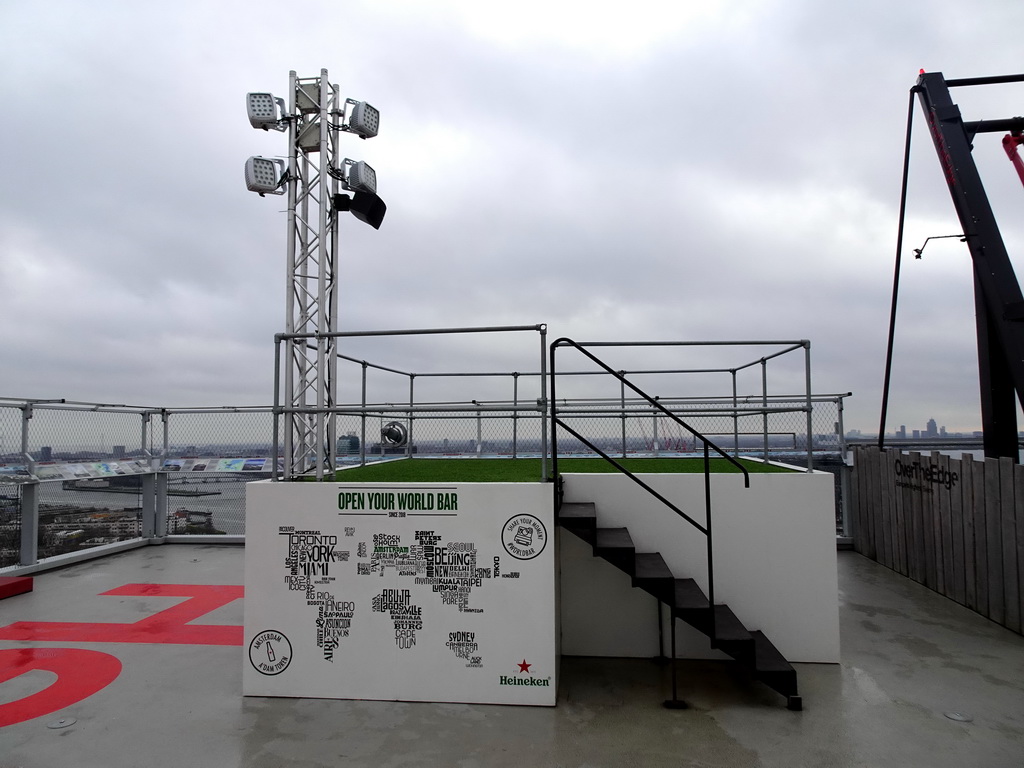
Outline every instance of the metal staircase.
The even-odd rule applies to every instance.
[[[637,552],[627,528],[598,528],[596,504],[592,503],[576,503],[562,502],[558,510],[558,524],[592,546],[594,556],[599,556],[630,576],[633,587],[646,591],[668,607],[673,620],[671,648],[675,648],[675,619],[680,619],[709,637],[712,646],[728,654],[755,679],[764,683],[785,697],[789,710],[802,710],[802,700],[798,692],[796,671],[762,632],[748,630],[727,605],[718,604],[712,609],[708,598],[694,579],[676,577],[659,552]],[[675,662],[673,658],[673,696],[665,705],[678,709],[686,706],[678,698],[676,689]]]

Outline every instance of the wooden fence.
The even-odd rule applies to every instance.
[[[857,447],[851,485],[852,498],[851,522],[855,550],[1020,634],[1024,609],[1024,467],[1008,459],[955,459],[936,453],[902,452],[896,449],[881,450],[876,447]]]

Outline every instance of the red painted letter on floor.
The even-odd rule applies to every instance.
[[[118,659],[108,654],[92,650],[61,648],[22,648],[0,650],[0,684],[33,670],[43,670],[55,673],[58,679],[43,690],[24,698],[0,705],[0,727],[18,723],[53,713],[78,702],[104,688],[118,676],[122,667]]]
[[[0,640],[75,642],[153,643],[211,645],[243,645],[243,627],[238,625],[194,625],[188,623],[243,596],[243,587],[235,585],[185,585],[129,584],[107,591],[102,595],[158,597],[185,597],[189,599],[134,623],[86,622],[16,622],[0,629]]]

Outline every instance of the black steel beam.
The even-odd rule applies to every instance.
[[[1012,407],[1012,393],[1024,405],[1024,323],[1015,318],[1024,299],[971,151],[971,137],[956,104],[951,100],[949,85],[969,85],[1024,81],[1023,75],[953,81],[947,83],[941,73],[922,73],[916,88],[954,205],[961,222],[974,267],[983,425],[986,457],[1008,456],[1017,461],[1016,407]]]
[[[1013,117],[1004,119],[988,120],[965,122],[964,127],[968,135],[974,135],[980,133],[993,133],[998,132],[1013,133],[1019,131],[1024,130],[1024,117]]]
[[[944,82],[947,88],[979,85],[1000,84],[1019,82],[1024,82],[1024,74],[1016,74],[1012,75],[992,76],[983,77],[952,79]]]

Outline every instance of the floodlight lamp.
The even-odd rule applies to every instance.
[[[344,129],[357,135],[362,139],[372,138],[378,134],[379,124],[379,110],[366,102],[357,102],[348,98],[347,103],[354,105]]]
[[[248,190],[256,192],[262,197],[266,194],[285,194],[284,184],[287,180],[287,172],[284,160],[266,158],[254,155],[247,160],[245,166],[245,177]]]
[[[354,161],[347,158],[343,161],[345,172],[343,183],[343,187],[348,190],[376,194],[376,174],[373,168],[363,161]]]
[[[272,129],[280,131],[287,130],[284,118],[285,110],[284,100],[270,93],[260,92],[251,92],[246,95],[247,110],[250,123],[254,128],[266,130]]]

